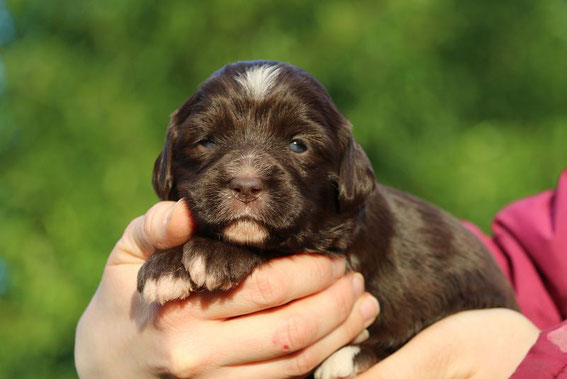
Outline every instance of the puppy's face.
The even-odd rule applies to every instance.
[[[324,230],[338,226],[343,216],[361,208],[366,197],[373,187],[373,174],[367,159],[351,137],[349,123],[337,110],[323,87],[305,72],[293,66],[274,62],[243,62],[224,67],[205,82],[200,88],[172,117],[164,149],[156,162],[154,173],[154,186],[161,199],[186,198],[201,234],[223,239],[231,243],[269,249],[303,249]]]

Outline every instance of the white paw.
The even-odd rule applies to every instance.
[[[206,283],[207,278],[206,271],[206,265],[204,257],[198,255],[193,257],[192,257],[186,267],[187,271],[188,271],[192,281],[199,287],[204,287]]]
[[[197,288],[205,288],[210,291],[220,289],[227,290],[233,287],[235,283],[227,282],[218,275],[207,273],[207,266],[204,256],[197,255],[192,257],[186,267],[187,270],[192,281],[196,284]]]
[[[145,284],[142,293],[142,295],[146,303],[159,302],[161,305],[168,301],[182,299],[188,297],[191,291],[190,283],[186,279],[173,276],[171,273],[167,275],[164,275],[157,279],[149,279]]]
[[[354,358],[360,351],[360,346],[346,346],[335,352],[322,363],[317,369],[314,374],[314,379],[334,379],[353,378],[356,374],[356,368],[354,362]]]

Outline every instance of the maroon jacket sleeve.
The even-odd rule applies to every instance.
[[[511,377],[511,379],[532,379],[539,378],[543,379],[552,378],[558,378],[563,379],[567,378],[567,320],[559,325],[542,331],[538,339]]]
[[[561,174],[556,190],[546,192],[515,202],[501,211],[497,216],[492,226],[493,236],[488,237],[472,224],[465,223],[489,248],[501,268],[513,285],[522,313],[542,330],[540,337],[512,377],[517,378],[567,378],[567,301],[567,170]]]

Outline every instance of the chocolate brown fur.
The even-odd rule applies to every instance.
[[[157,280],[167,273],[190,282],[191,291],[233,288],[258,265],[273,257],[303,251],[347,256],[355,269],[365,275],[367,288],[380,300],[381,314],[370,328],[370,339],[361,345],[361,352],[354,358],[360,371],[398,349],[423,328],[448,315],[463,310],[502,307],[517,309],[512,290],[485,247],[453,217],[425,202],[404,193],[376,183],[371,166],[365,154],[352,137],[350,123],[340,113],[323,87],[307,73],[293,66],[276,62],[241,62],[226,66],[208,79],[190,99],[173,114],[163,150],[156,162],[153,183],[160,198],[166,200],[185,198],[198,227],[198,236],[183,247],[152,255],[139,272],[138,289],[142,293],[148,280]],[[245,205],[238,203],[228,188],[232,179],[244,172],[262,180],[262,199]],[[272,85],[257,88],[260,96],[242,84],[247,71],[263,68],[277,69],[277,75],[264,77]],[[243,219],[253,232],[257,229],[266,236],[260,240],[230,240],[227,227]],[[295,139],[306,145],[307,152],[295,153],[290,148],[290,142]]]

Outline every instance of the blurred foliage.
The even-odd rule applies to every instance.
[[[358,1],[187,1],[113,0],[88,1],[58,0],[0,2],[0,270],[0,377],[74,378],[73,344],[75,324],[98,284],[106,257],[129,220],[144,212],[156,199],[149,184],[152,165],[162,143],[169,114],[211,73],[230,61],[270,58],[290,62],[308,70],[327,87],[340,109],[355,124],[355,134],[372,159],[378,180],[421,196],[486,229],[496,211],[513,200],[553,186],[560,171],[567,165],[567,3],[562,0],[458,1],[454,0]]]

